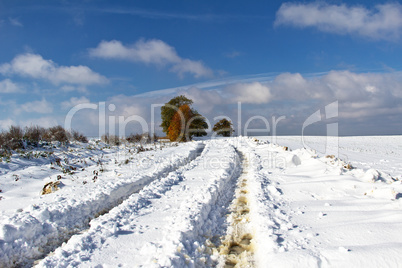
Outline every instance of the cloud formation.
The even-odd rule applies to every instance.
[[[158,91],[138,96],[130,96],[120,95],[109,99],[107,103],[113,103],[116,107],[114,114],[123,115],[127,118],[133,115],[141,116],[149,123],[151,118],[150,112],[151,104],[163,104],[175,96],[183,94],[194,100],[194,107],[213,124],[215,116],[225,116],[231,119],[236,127],[238,120],[238,101],[242,106],[241,114],[243,124],[254,116],[262,116],[271,122],[271,116],[283,116],[287,117],[279,124],[279,134],[300,134],[303,122],[315,111],[335,101],[339,103],[340,135],[395,134],[402,131],[399,117],[402,112],[402,73],[356,73],[348,71],[332,71],[318,76],[307,76],[297,73],[283,73],[266,82],[237,82],[227,85],[228,81],[212,88],[204,89],[200,88],[195,85],[157,94]],[[264,128],[263,122],[256,120],[253,127]],[[159,121],[159,108],[155,108],[156,120]],[[321,134],[325,134],[325,126],[322,130]]]
[[[53,111],[53,107],[52,103],[48,102],[44,97],[41,101],[35,101],[29,102],[22,104],[18,107],[20,113],[22,111],[31,113],[48,114],[52,113]]]
[[[13,82],[9,79],[4,79],[6,80],[0,81],[0,93],[17,93],[22,92],[22,91],[21,87]]]
[[[10,16],[9,20],[10,24],[14,26],[21,27],[23,27],[23,25],[19,19],[17,18],[11,18]]]
[[[59,66],[51,60],[45,60],[41,55],[35,54],[27,53],[18,55],[9,63],[0,64],[0,73],[4,75],[18,75],[24,77],[28,77],[36,79],[41,79],[49,81],[57,85],[62,83],[69,84],[89,85],[98,84],[104,84],[108,82],[107,78],[91,70],[89,67],[80,65],[78,66]]]
[[[398,3],[392,3],[377,5],[372,9],[368,9],[362,6],[331,5],[320,2],[307,4],[297,3],[286,3],[282,4],[276,15],[275,25],[287,25],[301,28],[312,27],[319,29],[320,31],[341,34],[359,35],[373,39],[392,40],[398,39],[401,35],[402,31],[402,5]]]
[[[225,88],[225,92],[229,95],[232,102],[252,103],[257,104],[267,103],[271,101],[272,96],[270,90],[270,88],[266,85],[264,85],[259,82],[253,82],[251,83],[239,83],[229,86]]]
[[[181,77],[188,73],[197,78],[202,77],[210,77],[213,75],[213,71],[207,67],[200,61],[196,61],[179,57],[174,47],[170,46],[163,41],[154,39],[146,41],[142,39],[130,46],[123,45],[120,41],[115,40],[109,41],[103,41],[95,48],[89,49],[89,55],[93,57],[105,59],[111,59],[126,60],[138,63],[153,64],[153,65],[164,66],[168,65],[171,66],[170,71],[177,73]]]
[[[83,96],[81,97],[71,97],[69,101],[65,101],[61,103],[61,107],[64,109],[68,109],[80,104],[85,103],[90,103],[90,100],[87,98]]]
[[[267,76],[265,81],[261,76],[256,76],[228,79],[162,90],[130,96],[124,95],[118,95],[105,99],[106,103],[103,107],[106,111],[106,131],[122,135],[119,131],[119,121],[122,116],[124,123],[125,134],[136,132],[150,131],[153,122],[158,134],[162,134],[159,126],[161,122],[160,115],[160,106],[167,102],[172,98],[181,94],[185,95],[194,101],[194,106],[207,120],[212,126],[217,122],[217,117],[226,117],[231,119],[236,128],[236,134],[242,134],[238,130],[238,123],[241,122],[244,131],[245,123],[255,117],[266,118],[273,128],[272,116],[278,118],[282,116],[287,117],[278,124],[278,134],[300,134],[303,123],[311,114],[335,101],[339,102],[339,131],[340,135],[398,134],[402,133],[402,126],[399,121],[402,113],[402,72],[384,73],[359,73],[348,71],[331,71],[324,74],[281,73],[273,77]],[[54,110],[54,114],[48,116],[47,123],[52,118],[60,124],[64,124],[63,114],[66,115],[69,109],[80,103],[89,103],[89,99],[85,97],[73,97],[66,101],[59,104],[61,111],[56,110],[57,106],[45,99],[21,104],[3,103],[3,106],[12,107],[21,111],[34,111],[37,115]],[[86,108],[74,115],[73,122],[73,128],[92,136],[98,136],[100,109]],[[253,120],[248,127],[265,129],[263,120]],[[325,124],[320,126],[308,134],[326,134]],[[27,118],[23,112],[19,121],[16,117],[11,119],[20,124]],[[237,103],[241,101],[241,112]],[[114,126],[109,126],[109,122],[115,122]],[[102,103],[94,102],[99,108]],[[143,129],[143,121],[148,127]],[[242,117],[237,117],[240,111]]]

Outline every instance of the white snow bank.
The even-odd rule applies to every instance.
[[[389,174],[386,174],[375,169],[370,169],[365,172],[366,173],[362,176],[362,180],[369,182],[375,182],[379,181],[387,183],[392,183],[396,181],[396,180],[392,178]]]
[[[17,265],[30,265],[33,260],[45,254],[78,231],[87,228],[89,221],[93,218],[108,211],[126,198],[146,185],[194,159],[196,154],[199,143],[194,142],[169,150],[167,155],[164,150],[155,152],[153,156],[143,160],[150,162],[146,165],[142,165],[137,168],[132,176],[133,172],[127,172],[125,176],[120,177],[114,171],[109,171],[110,179],[105,178],[87,187],[73,187],[66,191],[59,191],[42,199],[40,203],[34,204],[10,217],[3,215],[1,219],[0,234],[0,267]]]
[[[201,156],[194,161],[163,178],[150,184],[104,215],[92,221],[90,229],[83,234],[73,236],[68,242],[42,261],[38,267],[61,267],[82,265],[94,267],[100,265],[116,267],[121,265],[138,266],[173,266],[177,267],[190,266],[205,266],[212,265],[205,242],[219,229],[225,217],[223,207],[229,202],[233,194],[233,180],[237,175],[240,167],[238,156],[234,148],[223,141],[211,143],[209,141]]]

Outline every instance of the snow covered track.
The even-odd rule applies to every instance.
[[[211,240],[217,239],[216,235],[222,234],[228,204],[232,200],[235,181],[239,174],[240,169],[239,158],[235,149],[225,141],[208,142],[201,156],[187,165],[171,173],[163,179],[153,182],[104,215],[92,221],[90,230],[82,234],[73,236],[68,242],[42,261],[38,267],[45,267],[56,266],[61,267],[81,265],[85,266],[108,265],[113,267],[122,266],[173,266],[177,267],[190,266],[211,266],[214,262],[211,256],[213,246]]]
[[[74,192],[63,190],[39,198],[43,202],[18,212],[15,216],[1,221],[1,266],[27,266],[33,264],[43,267],[237,267],[399,267],[402,260],[401,247],[402,233],[402,184],[399,177],[391,176],[380,170],[355,168],[351,169],[341,160],[333,156],[321,156],[304,149],[293,150],[253,138],[240,137],[204,141],[205,149],[201,148],[201,142],[187,143],[160,151],[144,152],[143,156],[136,154],[131,166],[115,164],[114,159],[109,159],[110,164],[96,183],[90,183]],[[149,163],[158,163],[158,167],[143,168],[135,165],[141,160]],[[41,260],[31,261],[45,252],[44,247],[47,251],[56,249]],[[61,243],[64,237],[67,243]],[[122,197],[127,197],[122,203]]]
[[[248,197],[248,172],[249,170],[248,159],[240,152],[242,163],[242,172],[238,181],[235,195],[236,197],[232,202],[230,209],[232,210],[228,220],[230,224],[225,239],[219,249],[220,261],[219,266],[228,267],[254,267],[254,260],[253,255],[255,246],[253,238],[254,234],[252,223],[250,221],[250,211]]]
[[[250,218],[254,231],[253,241],[256,245],[254,249],[255,265],[259,267],[398,267],[402,260],[400,247],[402,222],[402,205],[400,195],[402,188],[401,182],[389,180],[374,174],[369,170],[354,169],[350,170],[344,167],[344,162],[330,157],[318,157],[303,149],[288,151],[279,146],[262,142],[251,142],[251,140],[239,141],[239,148],[248,156],[250,167],[248,184],[249,196]]]
[[[141,169],[141,168],[130,174],[126,174],[117,179],[93,185],[93,187],[74,189],[74,192],[70,192],[63,195],[62,191],[54,196],[54,200],[32,206],[32,208],[16,214],[9,218],[3,218],[0,233],[0,267],[21,266],[31,266],[34,260],[45,255],[77,232],[87,228],[90,220],[108,211],[136,192],[140,190],[153,181],[162,178],[169,172],[175,170],[196,158],[202,150],[201,143],[192,143],[173,153],[167,154],[163,152],[152,158],[152,163]]]

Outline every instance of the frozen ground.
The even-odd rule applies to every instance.
[[[368,169],[372,168],[381,170],[396,177],[402,178],[402,136],[362,136],[340,137],[310,136],[300,137],[302,136],[279,136],[275,137],[262,137],[263,140],[275,140],[277,144],[287,146],[292,149],[306,148],[314,150],[320,155],[339,154],[340,158],[358,168]]]
[[[278,137],[279,146],[263,139],[245,138],[234,138],[193,142],[172,146],[148,146],[153,150],[140,152],[136,147],[109,147],[92,142],[89,147],[77,144],[70,148],[54,149],[50,156],[27,159],[16,153],[7,164],[4,160],[0,165],[1,212],[0,253],[0,267],[18,266],[59,267],[212,267],[397,267],[402,261],[402,214],[401,153],[402,137],[351,137],[339,139],[339,158],[327,154],[334,151],[335,146],[325,146],[325,138],[313,137],[301,147],[298,137]],[[60,182],[58,191],[44,195],[39,194],[48,181]]]

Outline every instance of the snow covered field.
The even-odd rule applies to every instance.
[[[339,138],[339,158],[326,154],[325,138],[321,137],[306,137],[304,146],[299,137],[277,137],[277,145],[268,142],[269,137],[261,139],[242,137],[226,139],[197,141],[171,146],[151,145],[144,151],[135,146],[110,147],[93,141],[88,145],[77,144],[66,148],[46,148],[31,153],[21,152],[0,163],[0,226],[0,267],[21,266],[56,267],[185,267],[225,267],[397,267],[402,261],[402,165],[400,161],[402,152],[402,136],[384,137],[351,137]],[[49,182],[56,183],[58,190],[42,196],[43,186]]]

